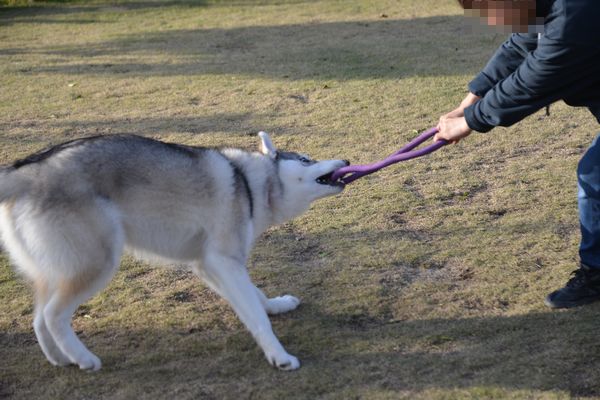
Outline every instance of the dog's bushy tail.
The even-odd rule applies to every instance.
[[[27,192],[30,187],[30,183],[25,179],[12,167],[0,167],[0,203],[2,203],[18,198]]]

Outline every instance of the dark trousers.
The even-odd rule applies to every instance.
[[[600,134],[594,141],[582,158],[579,163],[577,171],[578,179],[578,200],[581,231],[580,257],[581,263],[593,268],[600,268],[600,143]]]

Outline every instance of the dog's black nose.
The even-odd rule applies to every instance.
[[[347,167],[348,165],[349,167],[350,163],[348,160],[343,160],[343,161]]]

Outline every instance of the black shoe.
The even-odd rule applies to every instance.
[[[600,268],[591,268],[582,264],[580,268],[572,272],[572,277],[564,287],[549,294],[545,300],[545,304],[552,308],[570,308],[590,303],[595,301],[600,300]]]

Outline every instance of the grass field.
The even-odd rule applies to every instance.
[[[52,367],[41,353],[32,330],[32,300],[27,284],[12,271],[5,256],[0,259],[0,398],[21,399],[543,399],[600,398],[599,305],[565,311],[551,311],[542,304],[546,293],[564,284],[577,262],[578,231],[575,170],[578,160],[595,135],[598,126],[589,112],[557,104],[548,118],[542,112],[513,127],[476,135],[425,158],[401,164],[351,184],[341,196],[322,200],[301,218],[270,230],[258,241],[249,267],[253,280],[270,295],[295,294],[304,302],[298,310],[272,319],[275,331],[288,351],[300,358],[303,368],[290,374],[272,369],[228,306],[186,270],[155,268],[126,257],[111,286],[77,310],[73,325],[84,342],[104,361],[99,373]],[[389,154],[459,103],[473,74],[477,74],[503,37],[473,30],[452,0],[303,0],[57,2],[0,10],[0,161],[7,162],[48,145],[77,137],[126,132],[194,145],[256,147],[256,131],[268,130],[279,147],[306,152],[317,158],[346,158],[355,163],[370,162]]]

